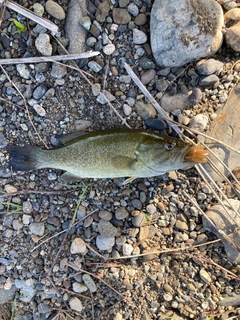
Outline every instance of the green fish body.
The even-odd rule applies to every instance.
[[[62,176],[66,181],[84,178],[106,178],[129,177],[133,178],[142,177],[148,177],[160,175],[172,170],[183,169],[194,165],[197,161],[183,161],[186,155],[194,146],[181,140],[170,137],[153,132],[142,130],[120,129],[114,129],[83,134],[67,142],[61,147],[53,149],[42,149],[38,147],[28,146],[22,147],[11,145],[8,146],[8,151],[12,157],[12,159],[9,164],[14,171],[28,171],[36,169],[49,168],[60,169],[67,172]]]

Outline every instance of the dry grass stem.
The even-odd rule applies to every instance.
[[[20,64],[25,63],[23,64],[30,63],[49,62],[65,61],[78,59],[89,58],[96,56],[100,54],[100,52],[96,51],[91,51],[82,53],[74,54],[62,55],[52,56],[45,56],[35,57],[21,58],[1,59],[0,60],[0,65],[5,65]]]
[[[59,32],[58,29],[57,25],[44,18],[40,17],[36,15],[31,11],[25,8],[20,5],[13,2],[9,0],[8,2],[7,0],[6,6],[16,12],[43,26],[47,29],[51,31],[54,35],[58,33]],[[0,4],[4,3],[5,0],[0,0]]]

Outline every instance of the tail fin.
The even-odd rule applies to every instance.
[[[41,151],[42,150],[38,147],[28,145],[23,147],[12,145],[8,145],[7,148],[8,153],[12,156],[12,158],[9,163],[9,167],[11,167],[15,171],[28,171],[36,169],[38,169],[39,164],[37,159],[38,157],[39,151]]]

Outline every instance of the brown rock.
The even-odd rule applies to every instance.
[[[115,23],[120,25],[129,23],[131,20],[131,16],[128,12],[127,9],[117,8],[113,8],[112,12],[114,24]]]

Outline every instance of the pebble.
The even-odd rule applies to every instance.
[[[144,85],[148,84],[154,79],[156,75],[156,71],[153,69],[149,69],[151,70],[147,70],[141,77],[141,81]]]
[[[133,220],[132,218],[132,223],[134,227],[140,227],[144,226],[146,222],[145,219],[145,218],[142,212],[141,212],[136,216],[134,216]]]
[[[85,17],[81,17],[79,20],[79,23],[88,31],[90,30],[91,26],[91,20],[89,16],[83,16]]]
[[[90,61],[88,64],[88,67],[93,71],[97,73],[102,70],[102,68],[98,63],[94,61]]]
[[[199,273],[199,274],[201,278],[205,283],[209,284],[212,280],[208,272],[207,273],[205,269],[201,269]]]
[[[17,63],[16,68],[20,76],[25,79],[30,79],[31,77],[30,71],[29,71],[28,67],[24,64],[18,64]]]
[[[23,212],[26,214],[28,214],[32,212],[33,211],[32,204],[30,201],[25,201],[25,203],[24,201],[22,205],[23,207]]]
[[[44,7],[39,3],[34,3],[33,5],[33,9],[35,14],[40,17],[42,17],[44,13]]]
[[[115,99],[116,101],[116,97],[109,92],[109,91],[104,90],[102,91],[103,93],[110,102],[114,101]],[[99,94],[96,100],[101,104],[105,104],[109,102],[105,99],[105,97]]]
[[[51,306],[45,303],[40,303],[38,306],[38,310],[40,314],[45,314],[45,315],[49,314],[52,310]]]
[[[136,25],[141,26],[146,24],[147,20],[146,14],[142,13],[141,13],[135,18],[134,22]]]
[[[36,38],[35,45],[37,49],[42,55],[47,56],[51,56],[52,54],[52,45],[50,43],[50,38],[48,34],[44,33],[42,33]]]
[[[98,223],[98,230],[101,236],[107,238],[116,237],[117,233],[117,228],[112,225],[109,221],[103,220],[101,219]]]
[[[153,129],[154,130],[162,131],[166,129],[167,128],[166,123],[166,122],[160,119],[148,118],[145,121],[145,125],[149,128]]]
[[[77,132],[78,130],[78,132],[87,130],[88,128],[92,126],[92,122],[88,120],[76,120],[74,123],[74,125]]]
[[[128,9],[120,8],[113,8],[112,13],[114,23],[120,25],[128,24],[131,20],[131,16],[127,10]]]
[[[56,79],[60,79],[67,75],[67,67],[63,65],[59,65],[58,63],[53,63],[52,66],[51,72],[51,76]]]
[[[126,116],[129,116],[132,112],[132,108],[127,104],[123,104],[123,111]]]
[[[74,292],[79,293],[86,292],[88,290],[87,286],[82,283],[77,282],[73,282],[72,287]]]
[[[29,225],[29,229],[34,235],[43,236],[45,229],[44,223],[40,222],[34,222]]]
[[[44,95],[48,89],[46,85],[44,84],[40,84],[38,87],[37,86],[33,92],[33,98],[37,100],[41,99]]]
[[[156,208],[154,204],[149,204],[148,206],[147,204],[146,211],[149,213],[147,214],[154,215],[152,214],[156,213]]]
[[[210,75],[214,73],[220,72],[223,68],[223,66],[224,64],[220,61],[213,59],[208,59],[207,61],[200,64],[198,64],[197,68],[197,72],[202,75]]]
[[[59,20],[61,20],[65,19],[66,15],[64,10],[63,9],[57,2],[50,0],[48,0],[45,5],[46,10],[50,15]]]
[[[134,3],[132,3],[128,5],[127,9],[130,14],[135,17],[139,14],[139,10],[136,4]]]
[[[147,35],[142,31],[138,29],[134,28],[133,31],[133,43],[138,44],[145,44],[143,43],[147,42]]]
[[[143,67],[142,68],[147,70],[148,69],[155,69],[155,63],[150,59],[146,57],[141,57],[143,58],[140,58],[139,62],[139,66]]]
[[[0,148],[5,148],[7,145],[7,140],[6,140],[4,135],[3,132],[0,132]]]
[[[113,237],[103,237],[105,236],[98,235],[96,238],[96,244],[99,250],[108,250],[112,249],[113,245],[114,247],[115,242],[115,238]]]
[[[180,230],[187,231],[189,230],[188,224],[186,222],[179,220],[177,220],[175,226],[177,228]]]
[[[128,212],[124,207],[122,207],[118,208],[115,212],[115,218],[118,220],[123,220],[128,217],[129,213]]]
[[[110,43],[111,44],[107,44],[107,45],[103,47],[103,51],[106,55],[110,55],[114,53],[115,49],[116,51],[115,45]]]
[[[118,312],[114,315],[113,320],[123,320],[123,319],[122,315]]]
[[[82,254],[86,254],[87,250],[86,244],[84,240],[80,238],[75,238],[71,244],[70,250],[71,254],[75,254],[79,253]]]
[[[82,303],[79,298],[75,297],[72,297],[69,301],[69,305],[72,310],[79,312],[81,312],[83,308],[82,305]]]
[[[203,94],[200,88],[194,88],[188,98],[189,102],[193,105],[196,105],[202,101],[203,95]]]
[[[240,46],[239,42],[240,36],[240,24],[239,22],[237,23],[228,29],[225,35],[226,42],[228,46],[232,48],[234,51],[239,52],[240,52]]]
[[[14,283],[17,289],[19,289],[20,297],[18,299],[23,302],[29,302],[31,301],[35,294],[34,286],[29,284],[29,286],[25,280],[15,279]]]
[[[132,253],[134,248],[133,247],[131,244],[125,243],[125,245],[124,243],[122,247],[123,255],[124,256],[130,256]]]
[[[200,79],[199,84],[200,86],[207,87],[212,87],[215,83],[219,82],[219,80],[218,76],[214,75],[208,75],[210,76],[203,77]]]
[[[101,210],[98,215],[99,215],[99,218],[103,219],[101,220],[109,221],[111,220],[113,215],[112,214],[111,212],[105,210]]]
[[[45,109],[40,105],[39,104],[35,104],[34,103],[33,108],[39,116],[44,117],[45,117],[46,113]]]
[[[137,100],[134,107],[135,107],[136,112],[141,116],[143,120],[145,120],[149,118],[155,118],[156,114],[156,111],[154,107],[149,103],[145,103],[141,100]]]
[[[200,132],[202,132],[206,129],[208,122],[208,116],[207,116],[203,114],[198,114],[191,119],[189,123],[189,127]]]
[[[97,290],[96,284],[95,283],[92,278],[89,274],[84,274],[82,277],[83,281],[90,291],[91,292],[96,292]]]
[[[95,15],[97,21],[101,23],[105,21],[105,20],[108,15],[110,8],[110,2],[108,0],[104,0],[101,2],[99,2],[98,9]]]

